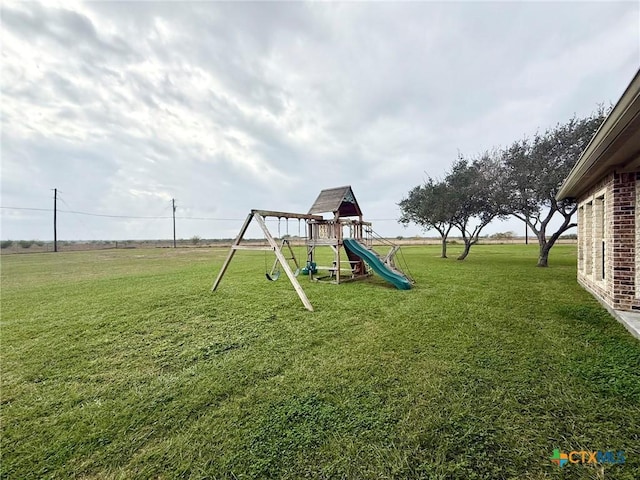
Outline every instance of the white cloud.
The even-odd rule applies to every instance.
[[[151,216],[170,210],[170,199],[177,198],[178,215],[242,219],[251,207],[305,212],[321,188],[351,183],[368,218],[397,218],[397,201],[426,175],[440,176],[460,151],[469,154],[509,142],[577,114],[588,114],[600,102],[615,101],[637,68],[640,59],[639,6],[632,3],[292,3],[49,2],[2,4],[2,205],[49,207],[51,188],[58,187],[72,208],[99,213]],[[66,238],[103,238],[168,237],[171,231],[160,221],[122,221],[87,218],[63,226]],[[50,221],[39,216],[2,210],[2,238],[51,238]],[[179,236],[233,236],[240,222],[184,221]],[[417,233],[388,220],[375,228],[388,235]]]

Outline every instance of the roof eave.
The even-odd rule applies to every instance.
[[[607,149],[633,120],[640,116],[640,71],[639,69],[627,88],[612,110],[596,132],[562,185],[555,198],[561,200],[568,198],[577,198],[602,176],[619,165],[612,155],[602,156]]]

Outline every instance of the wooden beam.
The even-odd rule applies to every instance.
[[[293,261],[295,265],[297,270],[300,270],[300,265],[298,261],[292,248],[289,240],[285,240],[282,242],[286,242],[288,248],[291,255],[291,257],[290,257]]]
[[[275,211],[259,210],[252,210],[251,213],[260,215],[263,217],[290,218],[297,219],[322,220],[324,217],[317,215],[304,214],[285,212]]]
[[[230,250],[226,259],[213,285],[211,290],[212,292],[216,290],[230,263],[235,253],[236,249],[241,241],[254,215],[252,211],[247,217],[243,225]]]
[[[273,251],[273,249],[271,246],[257,245],[251,245],[247,244],[245,245],[233,245],[230,247],[234,250],[250,250],[269,251]]]
[[[390,266],[394,266],[394,262],[393,259],[400,248],[399,246],[395,245],[394,245],[383,259],[383,263],[384,263]]]
[[[269,243],[273,248],[276,256],[299,297],[307,310],[313,311],[313,307],[310,302],[290,267],[286,259],[268,229],[261,214],[255,215],[255,216],[255,217]],[[252,211],[252,215],[258,212],[256,211]]]

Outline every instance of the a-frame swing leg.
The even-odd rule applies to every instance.
[[[296,268],[298,271],[300,268],[300,266],[294,252],[289,240],[286,240],[286,244],[291,255],[290,259],[293,261]]]
[[[251,212],[247,217],[236,239],[233,244],[223,265],[212,287],[211,291],[215,291],[226,271],[234,255],[236,250],[235,246],[239,245],[255,213]]]
[[[307,310],[312,311],[314,310],[311,304],[290,267],[280,248],[270,233],[261,215],[256,214],[255,217],[263,232],[267,240],[273,249],[276,256],[280,262],[283,269],[287,275],[297,294]]]
[[[300,270],[300,266],[294,252],[292,248],[289,240],[285,239],[283,239],[280,245],[280,248],[283,249],[286,245],[291,255],[287,260],[292,260],[294,263],[298,271]],[[279,260],[277,258],[274,262],[271,271],[271,275],[275,271],[278,264],[279,264]]]

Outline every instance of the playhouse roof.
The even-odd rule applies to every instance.
[[[362,216],[362,212],[352,191],[351,186],[344,186],[322,190],[315,201],[308,214],[319,214],[329,212],[338,213],[338,217]]]

